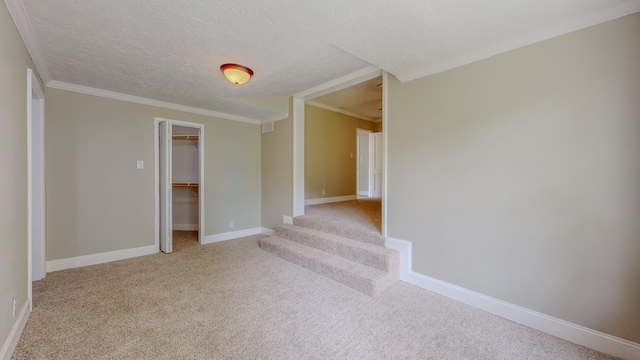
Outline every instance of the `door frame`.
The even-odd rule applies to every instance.
[[[27,72],[27,161],[28,174],[27,179],[28,225],[28,296],[30,309],[32,309],[32,283],[34,279],[38,280],[46,277],[46,260],[45,243],[46,236],[45,179],[44,137],[45,123],[45,94],[33,70],[28,67]],[[34,199],[34,173],[33,169],[34,163],[34,151],[38,151],[40,160],[39,169],[40,199]],[[40,221],[36,224],[34,221],[34,211],[38,211],[33,206],[34,200],[39,201]],[[40,132],[37,139],[34,138],[34,125],[38,122]],[[39,264],[40,274],[34,274],[34,264],[36,260]],[[39,248],[39,259],[33,259],[34,253],[34,248]],[[39,227],[39,238],[34,238],[35,227]]]
[[[369,196],[375,198],[382,197],[382,190],[384,186],[383,179],[384,168],[383,165],[384,163],[381,158],[380,165],[382,168],[380,175],[380,180],[381,184],[379,197],[375,189],[376,166],[375,165],[377,156],[375,136],[380,136],[380,141],[384,141],[382,132],[373,132],[369,134],[369,172],[368,176],[369,180]],[[380,155],[382,155],[384,144],[383,142],[380,148]]]
[[[196,123],[170,119],[155,117],[154,122],[154,186],[155,208],[155,246],[160,252],[160,200],[159,196],[160,190],[159,182],[160,180],[159,167],[160,143],[159,124],[166,121],[168,126],[177,125],[187,127],[198,128],[200,133],[198,141],[199,171],[198,200],[199,211],[198,238],[198,243],[202,244],[204,239],[205,227],[205,180],[204,182],[205,162],[205,125],[200,123]],[[172,146],[170,142],[167,146]],[[171,139],[166,140],[171,141]]]
[[[382,235],[387,237],[387,138],[388,114],[387,109],[388,73],[373,64],[363,69],[293,95],[293,107],[292,111],[293,129],[293,202],[292,211],[294,217],[304,215],[304,121],[304,107],[305,101],[369,80],[382,75],[383,79],[382,92],[382,126],[383,140],[382,159],[383,163],[382,205]]]
[[[371,183],[370,176],[368,176],[368,181],[367,194],[365,195],[360,194],[360,188],[359,190],[360,180],[360,134],[370,134],[374,132],[366,129],[356,128],[356,142],[357,146],[356,155],[356,197],[364,196],[371,197]],[[370,168],[370,159],[366,159],[367,163]],[[370,171],[367,172],[370,173]],[[369,155],[370,157],[370,152]]]

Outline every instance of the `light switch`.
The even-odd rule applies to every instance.
[[[144,168],[144,164],[143,160],[137,160],[137,169],[142,169]]]

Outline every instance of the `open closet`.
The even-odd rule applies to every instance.
[[[201,243],[204,230],[204,200],[203,196],[204,188],[204,143],[203,139],[204,129],[203,124],[156,118],[155,123],[156,141],[156,187],[157,191],[156,204],[156,237],[159,250],[166,253],[171,253],[174,249],[174,241],[179,241],[181,245],[188,245],[191,241]]]
[[[198,204],[199,182],[200,175],[199,170],[199,128],[185,127],[186,126],[172,125],[172,186],[173,190],[172,203],[172,226],[173,230],[189,231],[197,231],[199,227],[199,208]]]

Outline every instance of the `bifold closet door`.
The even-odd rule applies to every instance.
[[[160,135],[159,144],[159,176],[160,182],[159,186],[160,192],[159,196],[160,200],[160,250],[166,253],[172,253],[172,160],[172,125],[165,121],[159,123],[159,131]]]

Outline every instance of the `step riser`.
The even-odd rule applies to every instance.
[[[304,217],[294,217],[294,225],[308,228],[336,235],[371,244],[380,246],[384,246],[385,241],[382,235],[355,228],[347,227],[337,223],[330,222]]]
[[[390,274],[382,278],[374,280],[363,278],[351,273],[345,269],[336,269],[320,261],[319,259],[294,252],[285,247],[278,246],[277,244],[271,243],[268,238],[261,240],[261,248],[286,260],[308,269],[371,296],[375,296],[399,280]]]
[[[356,262],[384,271],[391,271],[399,269],[399,253],[396,251],[384,251],[384,253],[376,252],[331,240],[319,234],[311,234],[307,231],[291,226],[279,226],[275,228],[276,236],[294,241],[326,252],[331,253]]]

